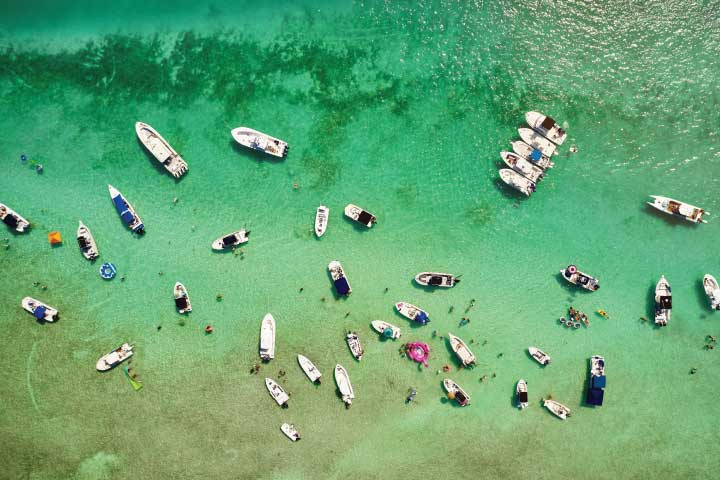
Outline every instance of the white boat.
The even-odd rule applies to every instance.
[[[114,205],[124,223],[135,233],[141,235],[145,233],[144,229],[144,225],[141,219],[137,214],[134,208],[118,190],[108,183],[109,192]]]
[[[264,361],[269,361],[275,357],[275,341],[276,327],[274,317],[269,313],[264,316],[261,324],[260,341],[260,350],[259,348],[260,358]]]
[[[22,307],[40,321],[53,322],[59,319],[59,313],[56,309],[38,300],[31,297],[24,297],[21,302]]]
[[[212,243],[212,249],[218,251],[232,248],[238,245],[243,244],[249,241],[249,237],[250,231],[242,230],[232,232],[219,238]]]
[[[529,404],[528,399],[528,393],[527,384],[524,379],[520,379],[517,384],[516,388],[516,392],[518,404],[518,408],[522,409],[527,408]]]
[[[445,389],[448,394],[448,398],[457,402],[461,406],[467,406],[470,401],[470,397],[457,383],[450,379],[447,378],[443,380],[443,385]]]
[[[133,346],[128,343],[124,343],[119,347],[103,356],[97,361],[96,365],[97,371],[106,371],[113,368],[133,355]]]
[[[149,125],[142,122],[136,122],[135,126],[137,137],[154,157],[162,164],[164,168],[176,178],[179,178],[187,172],[188,166],[184,160],[155,129]]]
[[[276,382],[272,379],[266,377],[265,380],[266,386],[270,394],[277,404],[284,408],[288,407],[287,403],[289,400],[289,396],[281,386]]]
[[[447,273],[425,272],[421,272],[415,276],[415,280],[419,285],[435,287],[444,287],[449,288],[460,282],[459,277]]]
[[[528,351],[535,360],[542,365],[546,365],[550,363],[551,357],[547,354],[541,350],[535,347],[532,346],[528,347]]]
[[[543,154],[549,157],[557,153],[556,150],[557,147],[554,143],[535,131],[529,128],[519,128],[518,132],[523,142],[538,150]]]
[[[674,216],[683,218],[691,222],[698,223],[708,223],[702,217],[705,215],[709,215],[710,213],[698,207],[667,197],[654,195],[649,195],[654,201],[645,203],[656,209],[663,212]]]
[[[591,365],[590,372],[592,376],[596,376],[598,377],[605,376],[605,360],[603,356],[597,355],[593,355],[591,358]]]
[[[599,289],[599,283],[597,279],[579,271],[576,266],[571,264],[559,271],[564,279],[571,283],[590,291],[595,291]]]
[[[334,284],[337,294],[343,296],[348,296],[352,291],[343,269],[341,265],[338,261],[331,261],[328,266],[328,269]]]
[[[520,140],[517,140],[510,143],[514,152],[544,169],[553,168],[555,165],[547,155],[545,155],[540,151]]]
[[[24,232],[30,225],[29,221],[28,221],[13,210],[9,207],[4,204],[0,203],[0,220],[4,223],[10,228],[20,233]]]
[[[387,338],[397,339],[401,337],[401,332],[400,328],[393,325],[387,322],[380,320],[373,320],[371,323],[372,328],[376,331],[382,335]]]
[[[369,228],[373,226],[377,221],[376,217],[372,214],[357,206],[352,204],[349,204],[345,207],[344,212],[345,216],[360,224],[365,226]]]
[[[180,314],[192,312],[192,308],[191,304],[186,287],[181,283],[177,282],[174,287],[174,295],[176,308]]]
[[[703,286],[706,294],[710,300],[711,308],[716,310],[720,310],[720,287],[717,281],[713,275],[707,274],[703,277]]]
[[[334,377],[339,391],[341,395],[342,399],[348,409],[352,404],[352,400],[355,398],[353,389],[347,372],[344,367],[339,364],[337,364],[334,371]]]
[[[666,326],[670,319],[672,306],[672,299],[671,288],[664,275],[662,275],[656,286],[655,293],[655,314],[654,323],[659,326]]]
[[[448,336],[451,347],[460,361],[462,362],[463,366],[468,367],[474,366],[476,361],[476,357],[467,346],[460,338],[456,336],[451,333],[448,333]]]
[[[567,138],[567,134],[565,130],[559,126],[554,119],[539,112],[531,111],[525,114],[526,121],[530,127],[557,145],[561,145]]]
[[[322,236],[325,232],[328,224],[329,218],[329,208],[321,204],[316,211],[315,224],[315,233],[318,238]]]
[[[543,169],[521,156],[513,152],[501,151],[500,154],[505,164],[513,170],[530,180],[536,183],[543,179],[544,173]]]
[[[288,438],[294,442],[301,439],[301,435],[295,428],[294,424],[283,423],[281,426],[281,430]]]
[[[406,302],[399,302],[395,304],[396,310],[403,316],[422,325],[424,325],[430,321],[429,316],[427,312],[414,305],[410,304]]]
[[[554,414],[565,421],[571,414],[570,409],[562,404],[554,400],[547,399],[546,401],[544,398],[544,406]]]
[[[355,332],[348,332],[346,335],[346,340],[349,347],[353,356],[359,361],[360,361],[364,353],[358,334]]]
[[[279,158],[283,158],[287,155],[288,149],[288,144],[280,139],[273,137],[261,132],[245,127],[239,127],[232,130],[231,134],[236,141],[241,145]]]
[[[536,184],[532,181],[511,169],[500,169],[499,174],[502,181],[527,196],[529,196],[536,191]]]
[[[92,261],[98,257],[99,253],[97,245],[89,229],[84,225],[82,221],[79,221],[79,226],[77,232],[77,240],[82,253],[85,258]]]
[[[320,384],[321,383],[320,379],[322,376],[321,372],[317,369],[315,365],[306,357],[298,353],[298,362],[300,366],[310,381],[316,384]]]

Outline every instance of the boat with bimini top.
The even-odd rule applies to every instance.
[[[264,316],[261,324],[260,341],[260,345],[259,352],[261,360],[267,362],[273,359],[275,355],[275,341],[276,327],[274,317],[269,313]]]
[[[672,297],[671,288],[666,278],[662,275],[656,286],[655,293],[655,311],[654,324],[660,326],[667,326],[671,316],[672,302]]]
[[[703,278],[703,286],[704,290],[710,301],[711,308],[715,310],[720,310],[720,287],[717,281],[714,276],[710,274],[706,274]]]
[[[461,339],[451,333],[448,333],[448,338],[452,349],[464,367],[471,367],[475,365],[476,360],[475,356]]]
[[[319,385],[321,383],[320,379],[322,376],[321,372],[317,369],[313,362],[306,357],[300,354],[297,355],[298,362],[301,368],[306,375],[310,380],[312,382]]]
[[[279,158],[284,158],[287,154],[289,148],[287,143],[279,139],[253,129],[245,127],[239,127],[231,130],[231,134],[235,141],[244,146]]]
[[[519,128],[518,132],[523,142],[538,150],[543,154],[550,157],[554,154],[557,154],[557,145],[539,133],[529,128]]]
[[[386,338],[396,339],[400,338],[401,334],[400,328],[393,325],[387,322],[380,320],[373,320],[371,323],[372,328]]]
[[[108,183],[109,192],[114,205],[122,220],[128,227],[131,231],[140,235],[145,233],[143,223],[133,207],[119,191]]]
[[[353,204],[348,204],[344,210],[344,215],[357,223],[370,228],[375,224],[377,220],[375,216],[369,212]]]
[[[212,243],[213,250],[219,251],[223,250],[230,249],[238,245],[243,244],[249,241],[249,237],[250,231],[244,230],[245,229],[233,232],[232,232],[217,239]]]
[[[352,400],[355,398],[353,389],[347,372],[345,368],[339,364],[337,364],[334,371],[334,377],[342,399],[348,409],[352,404]]]
[[[447,397],[451,400],[455,400],[459,405],[464,407],[468,405],[470,401],[470,397],[457,383],[450,379],[447,378],[443,380],[443,385],[447,393]]]
[[[276,402],[279,405],[283,408],[287,408],[288,406],[289,396],[281,386],[276,382],[272,379],[266,377],[265,380],[266,386],[271,396]]]
[[[106,371],[111,369],[118,365],[133,355],[133,346],[128,343],[124,343],[119,347],[101,357],[96,364],[96,369],[99,371]]]
[[[21,302],[23,308],[34,316],[38,321],[53,322],[59,319],[59,315],[58,310],[38,300],[31,297],[24,297]]]
[[[186,162],[153,127],[142,122],[136,122],[135,126],[137,137],[146,148],[163,166],[176,179],[181,177],[188,171],[188,166]]]
[[[319,239],[325,232],[328,224],[329,216],[329,208],[321,204],[317,209],[316,213],[315,222],[315,234]]]
[[[500,152],[501,157],[506,165],[513,170],[531,181],[536,183],[543,179],[544,174],[544,170],[538,166],[537,166],[526,159],[514,153],[505,151]]]
[[[97,245],[90,231],[80,220],[77,232],[77,241],[83,256],[87,259],[91,261],[95,260],[98,257],[99,253]]]
[[[536,184],[529,179],[511,169],[500,169],[499,174],[502,181],[511,187],[524,194],[529,196],[536,191]]]
[[[515,153],[530,161],[539,167],[544,169],[553,168],[555,165],[553,161],[546,155],[545,155],[540,151],[520,140],[512,141],[511,143],[512,148]]]
[[[567,138],[567,133],[564,129],[560,127],[554,119],[539,112],[531,111],[525,114],[526,121],[530,127],[557,145],[561,145]]]
[[[177,309],[180,314],[188,313],[192,311],[192,307],[191,305],[186,287],[181,283],[177,282],[174,287],[174,292],[175,304]]]
[[[0,220],[4,223],[10,228],[17,232],[21,233],[25,232],[30,225],[29,221],[24,218],[5,204],[0,203]]]
[[[709,215],[710,213],[698,207],[667,197],[662,196],[650,195],[653,200],[652,202],[645,202],[650,206],[662,212],[678,217],[684,218],[684,219],[694,223],[708,223],[702,217],[705,215]]]
[[[546,365],[550,363],[551,357],[547,354],[541,350],[536,347],[530,346],[528,349],[529,354],[539,363],[542,365]]]
[[[427,324],[430,320],[427,312],[413,305],[406,302],[399,302],[395,304],[396,311],[403,316],[422,325]]]
[[[439,287],[451,288],[460,282],[460,278],[451,274],[430,272],[421,272],[415,276],[415,282],[422,286]]]
[[[520,379],[517,383],[516,390],[516,395],[518,404],[518,408],[522,409],[527,408],[529,404],[528,399],[528,393],[527,384],[524,379]]]
[[[576,266],[571,264],[564,269],[560,270],[560,273],[565,280],[575,285],[591,291],[595,291],[599,289],[599,283],[597,279],[579,271]]]
[[[343,269],[341,265],[338,261],[331,261],[328,266],[328,269],[334,284],[337,294],[341,296],[348,296],[352,291]]]

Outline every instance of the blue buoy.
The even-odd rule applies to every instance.
[[[100,274],[102,278],[107,280],[110,279],[114,278],[116,275],[116,268],[113,263],[109,263],[105,262],[100,268]]]
[[[27,156],[24,154],[22,154],[20,155],[20,159],[22,162],[26,162],[27,160]]]

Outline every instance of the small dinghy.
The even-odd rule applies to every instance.
[[[528,393],[527,384],[524,379],[520,379],[517,384],[516,389],[516,393],[518,405],[518,408],[522,409],[527,408],[529,404],[528,399]]]
[[[271,378],[265,378],[266,386],[272,398],[283,408],[287,408],[288,406],[289,396],[281,386]]]
[[[128,227],[132,231],[140,235],[145,233],[143,223],[133,207],[118,190],[113,187],[112,185],[108,184],[109,192],[114,205],[122,220]]]
[[[261,324],[260,341],[260,347],[259,352],[261,360],[266,362],[272,360],[275,355],[275,337],[276,329],[274,317],[268,312],[263,319]]]
[[[53,322],[59,319],[59,314],[56,309],[38,300],[31,297],[24,297],[21,302],[22,307],[34,316],[38,321]]]
[[[602,406],[604,398],[604,389],[606,385],[605,368],[605,361],[604,357],[597,355],[593,355],[590,360],[590,378],[589,387],[586,396],[586,403],[589,405],[598,406]]]
[[[706,274],[703,278],[703,286],[706,294],[710,300],[711,308],[715,310],[720,310],[720,287],[717,281],[714,276],[710,274]]]
[[[358,334],[355,332],[348,332],[346,335],[346,340],[351,352],[355,359],[360,361],[364,353]]]
[[[289,148],[287,143],[281,140],[258,131],[245,127],[238,127],[231,131],[232,137],[241,145],[280,158],[284,158],[287,154]]]
[[[448,334],[449,341],[452,349],[455,353],[458,358],[461,362],[463,366],[467,367],[471,367],[475,365],[476,359],[475,355],[474,355],[463,341],[459,337],[455,336],[451,333]]]
[[[142,122],[136,122],[135,126],[137,137],[150,153],[162,164],[164,168],[176,178],[179,178],[186,173],[188,169],[188,165],[182,158],[157,131],[149,125]]]
[[[460,278],[451,274],[430,272],[423,272],[415,275],[415,281],[420,285],[434,287],[444,287],[449,288],[460,282]]]
[[[223,250],[230,249],[238,245],[243,244],[249,241],[249,237],[250,231],[243,230],[239,230],[228,234],[221,237],[216,240],[212,244],[213,250],[219,251]]]
[[[556,149],[557,147],[554,143],[535,131],[529,128],[519,128],[518,132],[523,142],[538,150],[544,155],[550,157],[554,154],[557,154]]]
[[[541,350],[535,347],[532,346],[528,347],[528,351],[535,360],[542,365],[546,365],[550,363],[551,357],[547,354]]]
[[[388,323],[381,320],[375,320],[371,322],[372,328],[379,333],[385,338],[396,339],[400,338],[401,334],[400,328]]]
[[[565,130],[559,126],[554,119],[539,112],[531,111],[525,114],[526,121],[531,128],[553,142],[557,145],[561,145],[567,138],[567,134]]]
[[[569,408],[558,402],[554,400],[549,399],[545,400],[544,398],[544,406],[554,414],[561,419],[566,420],[571,414]]]
[[[377,220],[375,216],[361,208],[353,204],[349,204],[345,207],[344,212],[345,216],[356,222],[369,228],[375,224]]]
[[[411,304],[404,302],[399,302],[395,304],[396,310],[403,316],[422,325],[427,324],[430,320],[428,314],[423,310]]]
[[[348,409],[352,404],[352,400],[355,398],[353,389],[347,372],[344,367],[339,364],[337,364],[334,371],[334,377],[342,399]]]
[[[96,364],[96,369],[99,371],[106,371],[111,369],[118,365],[133,355],[133,346],[128,343],[124,343],[119,347],[100,358]]]
[[[16,212],[9,207],[1,203],[0,204],[0,220],[4,223],[10,228],[17,232],[22,233],[30,226],[30,223]]]
[[[329,216],[329,208],[321,204],[316,211],[315,224],[315,234],[319,239],[325,232],[328,224]]]
[[[512,148],[515,153],[532,162],[539,167],[544,169],[553,168],[555,165],[553,161],[546,155],[522,141],[518,140],[511,142]]]
[[[532,163],[528,160],[514,153],[505,151],[501,151],[500,154],[505,164],[513,170],[535,183],[543,179],[544,174],[544,170]]]
[[[294,424],[283,423],[281,426],[281,430],[288,438],[294,442],[301,439],[301,435],[295,428]]]
[[[452,380],[447,378],[443,380],[443,385],[447,393],[447,397],[451,400],[455,400],[459,405],[464,407],[468,405],[470,400],[470,396],[456,383]]]
[[[671,316],[672,300],[671,288],[664,275],[662,275],[656,286],[655,293],[655,315],[654,324],[660,326],[667,326]]]
[[[183,284],[179,282],[177,282],[174,287],[174,292],[175,304],[178,312],[182,314],[191,312],[192,309],[187,290]]]
[[[315,365],[306,357],[298,353],[298,362],[300,366],[306,375],[310,380],[312,382],[319,385],[321,383],[320,379],[322,376],[321,372],[317,369]]]
[[[674,216],[683,218],[688,221],[695,223],[706,223],[708,222],[702,219],[703,215],[709,215],[709,213],[702,209],[686,203],[663,196],[649,195],[654,201],[645,203],[656,209],[663,212]]]
[[[88,228],[84,225],[82,221],[79,221],[79,226],[77,232],[77,240],[82,253],[85,258],[92,261],[96,259],[99,254],[96,242],[95,242],[94,238]]]
[[[331,261],[328,266],[328,269],[331,275],[337,294],[341,296],[348,296],[352,291],[343,269],[341,265],[338,261]]]
[[[499,169],[499,175],[503,182],[527,196],[529,196],[536,191],[536,184],[520,174],[510,169]]]
[[[595,291],[599,289],[599,283],[597,279],[579,271],[575,265],[570,265],[560,271],[560,273],[564,279],[573,284],[588,290],[591,291]]]

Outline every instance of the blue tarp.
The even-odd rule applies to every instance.
[[[536,149],[535,149],[531,152],[530,156],[531,160],[538,162],[542,157],[542,152]]]
[[[421,311],[416,315],[415,320],[417,322],[423,324],[427,323],[429,320],[429,318],[426,312],[422,311]]]
[[[47,311],[45,307],[43,306],[39,306],[33,311],[33,315],[39,320],[41,320],[45,318],[46,311]]]
[[[605,388],[606,384],[606,378],[603,374],[602,376],[593,376],[592,379],[592,386],[595,388]]]
[[[112,199],[115,206],[118,212],[122,214],[126,209],[127,211],[127,205],[122,196],[117,196]]]
[[[135,218],[131,211],[125,210],[127,211],[122,212],[121,214],[121,218],[125,223],[129,225],[133,222]]]
[[[604,395],[604,391],[599,388],[591,388],[587,390],[586,403],[592,405],[601,406],[603,403]]]
[[[350,287],[345,277],[342,277],[334,281],[334,283],[336,290],[339,295],[348,295],[350,292]]]

